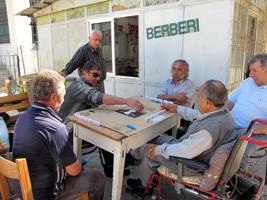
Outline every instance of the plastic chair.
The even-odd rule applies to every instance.
[[[263,143],[250,138],[253,132],[254,123],[257,122],[267,124],[267,122],[262,120],[253,120],[250,125],[246,132],[245,136],[238,138],[225,164],[222,172],[218,180],[215,184],[213,188],[209,190],[203,190],[198,186],[191,184],[185,183],[182,179],[182,169],[184,165],[199,169],[205,170],[209,170],[209,163],[205,163],[201,161],[194,159],[187,159],[175,157],[171,157],[170,159],[176,161],[178,164],[178,180],[171,179],[163,175],[152,174],[148,182],[145,192],[146,193],[148,188],[150,184],[152,184],[159,188],[158,195],[158,199],[162,199],[161,194],[161,178],[165,178],[169,179],[174,186],[179,196],[179,199],[208,199],[212,200],[219,199],[245,199],[251,192],[253,197],[249,198],[254,200],[259,199],[263,190],[265,180],[262,178],[249,173],[239,170],[240,166],[248,141],[251,142],[256,143],[262,146],[267,146],[267,143]],[[248,176],[259,183],[257,187],[253,185],[253,187],[241,188],[241,178],[247,178]],[[158,180],[159,184],[156,184],[150,181],[153,177]],[[205,172],[202,181],[204,181]]]
[[[8,160],[2,157],[0,157],[0,189],[2,197],[3,200],[7,200],[11,198],[10,192],[6,178],[17,179],[19,180],[21,188],[22,194],[24,200],[33,200],[32,186],[31,185],[28,169],[27,163],[25,158],[17,159],[16,159],[15,163]]]

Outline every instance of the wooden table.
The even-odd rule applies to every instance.
[[[112,193],[112,199],[120,200],[122,187],[123,175],[125,160],[126,153],[136,149],[171,128],[173,135],[176,135],[178,117],[176,113],[172,113],[168,111],[162,114],[166,117],[160,121],[156,122],[150,123],[151,125],[129,136],[120,133],[104,126],[97,126],[82,120],[78,118],[73,115],[68,118],[74,125],[74,130],[73,147],[76,154],[79,160],[81,160],[81,148],[82,140],[87,141],[101,148],[114,154],[113,180]],[[141,102],[146,99],[138,97]],[[143,123],[147,123],[145,120]]]

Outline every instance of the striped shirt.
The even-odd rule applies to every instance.
[[[67,75],[71,74],[72,72],[78,68],[79,70],[79,75],[81,75],[83,66],[87,61],[91,61],[96,63],[100,65],[101,70],[101,74],[100,81],[104,81],[106,78],[106,68],[105,61],[103,57],[102,51],[100,47],[98,47],[96,51],[93,49],[89,43],[86,43],[86,44],[79,48],[72,58],[67,64],[65,68],[61,71]]]

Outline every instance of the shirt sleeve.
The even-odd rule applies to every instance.
[[[233,102],[235,104],[237,101],[238,96],[239,96],[243,89],[245,84],[246,83],[248,79],[244,80],[236,90],[230,95],[229,100]]]
[[[49,148],[52,156],[58,165],[60,169],[63,169],[68,166],[76,162],[77,158],[73,151],[72,145],[68,142],[68,134],[66,128],[62,126],[62,128],[58,129],[53,135],[52,133],[51,143]]]
[[[79,48],[72,58],[66,65],[65,69],[64,69],[61,71],[67,75],[71,74],[73,71],[80,67],[82,67],[85,62],[85,57],[83,49],[83,47]]]
[[[167,159],[169,159],[169,156],[173,156],[178,157],[190,159],[194,158],[201,154],[203,152],[211,148],[212,146],[212,138],[210,134],[207,130],[202,130],[198,132],[189,136],[189,138],[185,139],[181,142],[176,144],[164,144],[160,145],[155,148],[155,154],[163,156]]]
[[[201,115],[201,112],[197,111],[199,110],[188,108],[189,107],[179,106],[177,108],[177,112],[181,117],[182,118],[188,121],[193,121],[197,116]]]
[[[167,79],[166,81],[164,81],[161,88],[159,93],[157,94],[160,95],[167,95],[168,81]]]

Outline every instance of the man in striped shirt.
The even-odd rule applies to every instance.
[[[78,69],[79,76],[82,76],[82,71],[83,66],[87,61],[91,61],[97,63],[101,68],[101,75],[100,79],[96,85],[95,88],[102,93],[106,92],[105,91],[104,86],[104,82],[103,82],[106,78],[106,67],[105,62],[101,48],[98,46],[101,44],[102,38],[102,32],[96,29],[93,29],[89,38],[89,42],[79,48],[72,58],[67,64],[65,68],[59,73],[64,77],[65,77],[70,74],[75,70]]]

